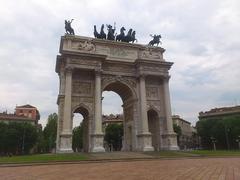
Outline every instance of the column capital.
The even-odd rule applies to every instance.
[[[68,73],[72,73],[73,69],[74,68],[70,66],[66,66],[68,67],[65,67],[65,72]]]
[[[95,75],[97,76],[101,76],[102,72],[102,69],[96,68],[98,69],[94,69]]]
[[[163,78],[164,81],[170,81],[168,80],[172,77],[170,75],[167,75],[163,76]]]
[[[145,74],[138,74],[137,78],[138,77],[140,79],[145,79],[147,75]]]

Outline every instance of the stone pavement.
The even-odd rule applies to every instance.
[[[133,161],[117,162],[106,162],[74,164],[48,165],[31,166],[13,167],[0,167],[0,179],[7,180],[17,179],[18,180],[34,180],[47,179],[58,180],[65,179],[72,180],[70,179],[83,180],[191,180],[189,179],[196,180],[240,180],[240,158],[196,158],[192,159],[152,160]]]
[[[128,152],[114,151],[116,152],[100,153],[89,153],[90,157],[88,158],[95,160],[107,159],[109,160],[113,159],[111,160],[122,159],[149,159],[156,158],[153,155],[149,154],[142,153],[140,152]]]

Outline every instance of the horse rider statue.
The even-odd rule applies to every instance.
[[[160,42],[161,35],[153,35],[155,36],[151,35],[150,36],[154,39],[150,41],[148,45],[150,46],[154,46],[154,44],[157,44],[158,47],[159,43],[162,44],[161,40]]]
[[[70,21],[65,20],[65,26],[66,34],[75,35],[74,30],[71,26],[71,24],[74,19],[70,19],[72,20]]]

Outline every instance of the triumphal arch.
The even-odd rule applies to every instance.
[[[83,117],[84,135],[83,139],[84,143],[84,150],[87,152],[105,152],[103,144],[104,140],[104,136],[102,128],[102,91],[113,91],[121,96],[123,103],[124,124],[123,151],[143,151],[174,150],[178,149],[176,139],[176,135],[173,131],[171,113],[169,89],[169,70],[173,63],[165,61],[163,57],[164,49],[160,47],[147,46],[138,44],[134,44],[70,35],[61,36],[60,51],[60,55],[57,56],[56,67],[56,71],[59,75],[60,83],[59,93],[57,102],[59,118],[58,122],[57,143],[57,152],[72,152],[72,129],[73,113],[81,113]]]

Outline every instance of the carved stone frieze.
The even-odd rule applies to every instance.
[[[157,99],[159,96],[159,91],[158,87],[146,87],[146,97],[149,99]]]
[[[75,49],[82,51],[89,52],[95,52],[96,50],[96,46],[92,41],[91,39],[87,39],[89,40],[85,40],[84,42],[77,42],[72,44],[72,48]]]
[[[122,64],[107,64],[103,66],[103,71],[117,72],[126,73],[133,73],[135,71],[134,67],[128,65]]]
[[[146,47],[145,50],[141,51],[140,52],[140,58],[146,59],[144,58],[151,59],[159,59],[163,60],[162,55],[160,52],[157,52],[153,51],[153,48]]]
[[[167,70],[161,67],[157,66],[146,66],[142,67],[142,69],[143,71],[156,72],[164,74],[168,72]]]
[[[70,59],[70,62],[71,64],[84,65],[92,66],[101,67],[101,63],[99,61],[84,59]]]
[[[112,82],[122,82],[128,85],[130,86],[128,87],[134,87],[134,88],[136,87],[136,83],[134,79],[130,77],[121,76],[117,75],[119,76],[102,75],[102,87],[104,87],[108,84]]]
[[[92,97],[85,97],[73,96],[72,99],[72,108],[78,107],[79,105],[84,104],[87,108],[88,106],[88,110],[91,111],[88,113],[92,113],[94,109],[94,103],[93,103],[94,101]]]
[[[148,100],[147,103],[147,109],[153,109],[159,112],[160,112],[161,108],[161,103],[158,99],[158,101],[154,100]]]
[[[78,94],[80,94],[91,95],[93,90],[91,82],[83,82],[78,80],[74,80],[73,83],[73,87],[72,92]]]
[[[122,48],[120,48],[110,47],[110,55],[113,56],[125,57],[128,56],[128,53],[126,52],[127,51]]]

